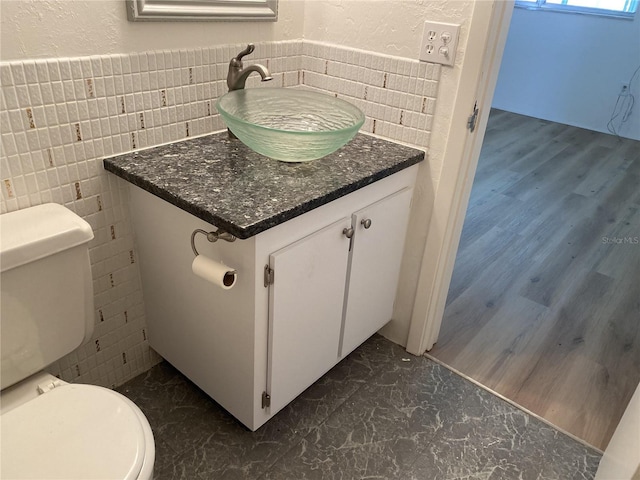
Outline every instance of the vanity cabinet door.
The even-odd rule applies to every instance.
[[[349,249],[349,241],[343,233],[343,229],[348,228],[351,222],[348,217],[338,221],[270,255],[270,266],[274,272],[274,280],[269,293],[269,345],[267,378],[268,392],[271,397],[270,412],[274,414],[292,400],[337,363]]]
[[[349,262],[343,337],[341,347],[341,357],[346,356],[374,333],[391,320],[392,313],[397,287],[409,215],[412,192],[412,188],[405,188],[353,214],[352,221],[354,233]]]

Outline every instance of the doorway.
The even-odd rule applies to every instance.
[[[640,227],[640,143],[593,131],[494,109],[489,119],[463,229],[438,341],[429,354],[598,448],[604,449],[640,378],[640,353],[638,329],[640,322],[640,246],[635,243]]]
[[[430,355],[599,449],[605,448],[640,378],[640,246],[638,241],[640,218],[640,142],[493,109],[490,116],[465,221],[439,338]]]

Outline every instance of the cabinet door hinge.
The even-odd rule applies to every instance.
[[[270,407],[271,403],[271,398],[269,394],[265,391],[262,394],[262,406],[263,410],[265,408]]]
[[[474,105],[472,114],[468,117],[467,126],[467,128],[471,131],[469,132],[474,132],[476,125],[479,112],[478,108],[477,107],[477,102],[475,102]]]
[[[274,279],[275,275],[274,270],[270,268],[268,264],[266,264],[264,270],[264,284],[265,288],[274,283]]]

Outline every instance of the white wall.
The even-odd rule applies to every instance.
[[[155,50],[207,47],[223,44],[300,39],[303,32],[303,22],[304,0],[279,0],[279,17],[277,22],[129,22],[126,13],[125,0],[95,0],[85,1],[63,0],[1,0],[0,5],[1,25],[0,60],[7,61],[20,59],[128,53]]]
[[[493,106],[500,109],[598,131],[605,132],[622,83],[628,83],[633,72],[640,64],[640,19],[638,14],[633,21],[629,20],[587,15],[534,11],[517,8],[514,11],[494,98]],[[634,114],[619,132],[623,136],[640,140],[640,74],[635,79],[632,89],[637,102]]]

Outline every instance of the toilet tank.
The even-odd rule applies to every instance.
[[[1,368],[0,381],[2,390],[24,379],[74,350],[91,338],[94,323],[93,302],[93,285],[90,266],[88,243],[94,236],[89,224],[70,210],[58,204],[45,204],[0,215],[0,318]]]

